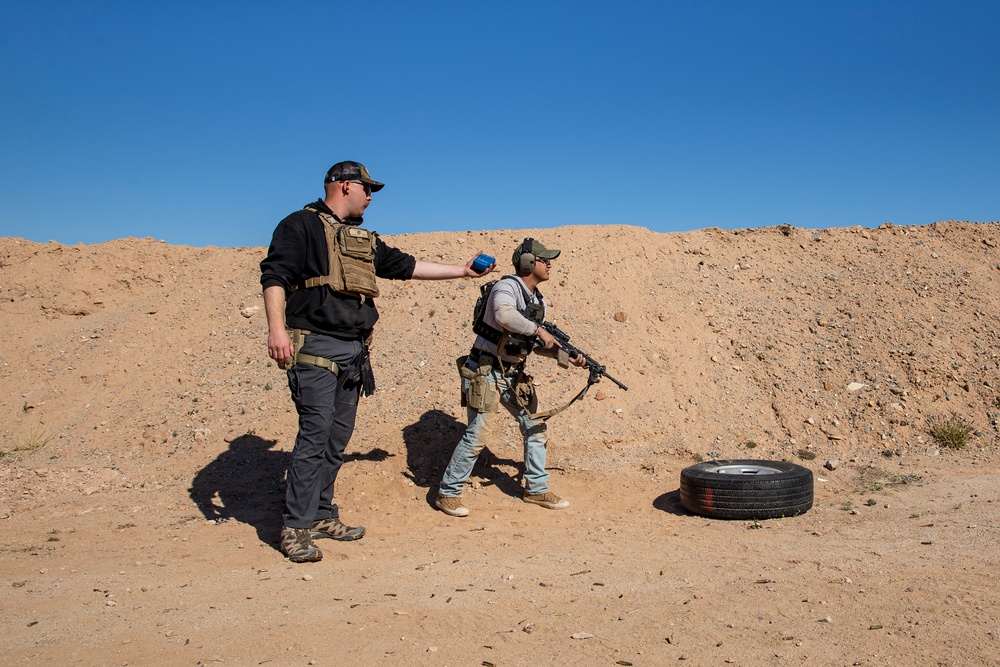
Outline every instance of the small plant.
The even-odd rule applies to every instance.
[[[807,461],[816,459],[817,454],[814,452],[804,448],[797,450],[796,455],[801,459]]]
[[[753,449],[757,447],[758,445],[756,442],[752,441],[747,441],[744,445],[745,448],[749,449]]]
[[[853,502],[849,500],[845,501],[842,505],[842,509],[845,511],[849,511],[853,509]]]
[[[267,384],[266,382],[263,388],[265,391],[269,391],[272,388],[270,383],[268,382]]]
[[[53,437],[51,433],[47,431],[41,426],[37,425],[17,436],[13,438],[14,447],[11,451],[2,453],[3,455],[14,454],[20,454],[29,455],[39,450],[47,444]]]
[[[974,425],[956,412],[952,412],[948,417],[930,418],[929,423],[929,431],[931,436],[944,447],[955,449],[964,449],[975,432]]]
[[[882,491],[891,486],[903,485],[907,485],[921,481],[921,476],[915,474],[901,475],[895,474],[873,467],[867,467],[859,473],[856,486],[856,492],[861,493],[865,493],[875,491]]]

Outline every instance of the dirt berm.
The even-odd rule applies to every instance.
[[[423,259],[462,264],[480,249],[505,261],[515,245],[529,234],[562,251],[543,290],[554,321],[631,390],[625,392],[606,381],[550,423],[551,488],[573,504],[557,513],[518,500],[520,445],[511,419],[498,418],[465,496],[471,515],[455,520],[432,508],[433,492],[463,426],[454,358],[467,352],[479,280],[383,283],[373,361],[380,390],[364,402],[337,490],[345,521],[369,528],[357,543],[325,542],[322,562],[294,566],[276,550],[284,476],[297,422],[282,374],[268,358],[258,267],[265,248],[191,248],[131,237],[88,247],[0,238],[0,481],[0,646],[11,665],[668,665],[999,665],[1000,644],[998,415],[1000,410],[1000,224],[951,221],[922,226],[811,230],[789,227],[661,234],[627,225],[390,236],[384,240]],[[695,461],[721,458],[787,459],[815,474],[815,505],[802,516],[762,521],[721,521],[689,514],[678,501],[679,473]],[[537,358],[531,366],[545,408],[563,402],[582,387],[586,373]],[[971,428],[964,448],[945,447],[931,436],[931,426],[950,420]]]

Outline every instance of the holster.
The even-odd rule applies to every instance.
[[[290,329],[290,337],[293,344],[293,355],[291,361],[288,365],[279,364],[279,368],[286,370],[290,369],[293,364],[300,363],[306,363],[324,368],[331,371],[335,375],[339,375],[341,369],[336,363],[331,360],[299,352],[304,344],[304,340],[305,336],[310,334],[310,331],[301,329]]]
[[[497,411],[500,402],[499,393],[495,387],[490,385],[489,378],[492,367],[488,364],[480,363],[478,370],[472,370],[465,365],[468,358],[467,354],[455,360],[461,377],[468,382],[468,387],[461,393],[461,406],[485,413]]]

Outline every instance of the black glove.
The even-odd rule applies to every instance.
[[[361,392],[363,396],[369,396],[373,395],[376,389],[376,384],[367,347],[362,353],[360,360],[360,368]]]

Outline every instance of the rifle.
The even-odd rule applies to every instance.
[[[554,337],[564,351],[571,357],[582,356],[585,360],[590,372],[586,390],[592,385],[600,381],[601,377],[605,377],[627,392],[628,387],[607,373],[605,366],[570,343],[570,337],[553,323],[546,321],[540,326]]]

